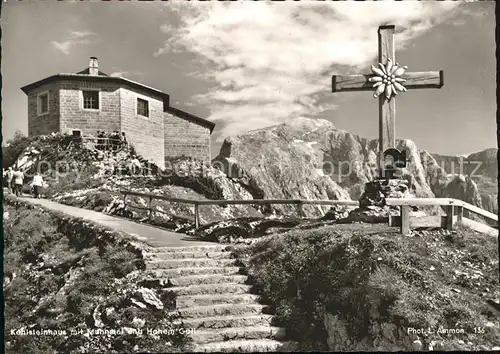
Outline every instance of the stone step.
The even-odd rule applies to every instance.
[[[211,252],[199,251],[197,252],[162,252],[146,253],[145,259],[195,259],[201,258],[210,259],[227,259],[234,258],[230,252]]]
[[[229,266],[225,267],[198,267],[184,268],[162,269],[147,270],[145,273],[146,276],[151,276],[157,278],[169,278],[183,276],[210,274],[211,275],[216,274],[233,275],[242,274],[244,267],[234,267]]]
[[[194,258],[189,259],[182,259],[160,260],[147,260],[145,261],[147,269],[170,269],[181,268],[204,267],[219,267],[234,266],[238,265],[240,261],[237,259],[216,259]]]
[[[201,294],[203,295],[198,295],[178,296],[176,299],[176,307],[177,309],[194,306],[203,306],[221,304],[241,304],[256,303],[260,300],[260,296],[252,294]]]
[[[187,329],[198,329],[202,328],[207,329],[233,328],[240,327],[267,326],[272,326],[273,316],[268,314],[259,314],[255,315],[245,315],[223,316],[200,318],[190,318],[175,320],[173,323],[180,324]]]
[[[178,296],[188,295],[217,294],[242,294],[249,293],[252,287],[251,285],[234,283],[227,283],[225,284],[213,284],[195,285],[183,287],[178,287],[164,288],[164,291],[169,291],[174,293]]]
[[[269,306],[258,304],[216,304],[218,305],[198,306],[178,309],[169,313],[171,315],[179,314],[182,319],[193,318],[203,318],[221,316],[251,315],[254,315],[269,312]]]
[[[248,277],[247,275],[231,275],[211,274],[213,275],[205,274],[200,275],[195,275],[176,277],[170,278],[168,281],[169,285],[180,287],[181,286],[199,285],[206,284],[215,284],[232,283],[243,284],[247,281]]]
[[[152,247],[145,250],[149,253],[153,253],[174,252],[176,253],[181,252],[220,252],[225,251],[228,245],[215,244],[208,246],[196,246],[174,247]]]
[[[268,326],[257,326],[253,327],[227,328],[218,329],[195,330],[191,336],[192,339],[195,344],[201,344],[215,342],[220,342],[239,339],[244,339],[248,340],[257,339],[272,339],[279,340],[285,338],[285,329],[280,327]]]
[[[290,343],[293,342],[282,342],[270,339],[259,339],[255,340],[238,340],[215,342],[195,345],[192,351],[195,352],[217,352],[232,353],[255,352],[271,352],[276,351],[287,352],[292,351],[297,346]]]

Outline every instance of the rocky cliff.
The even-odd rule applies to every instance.
[[[358,199],[363,191],[364,183],[373,179],[377,172],[376,155],[378,148],[378,139],[369,140],[336,128],[332,123],[326,120],[315,120],[303,118],[279,125],[228,138],[224,141],[219,154],[214,161],[228,176],[243,187],[255,198],[292,199]],[[405,139],[397,141],[397,149],[407,151],[408,166],[403,172],[403,177],[409,181],[412,194],[421,197],[449,197],[461,199],[494,212],[497,211],[497,195],[496,176],[497,172],[496,149],[489,149],[469,156],[463,160],[457,157],[443,156],[418,150],[413,141]],[[309,206],[303,209],[310,216],[318,216],[326,211],[327,207]],[[276,205],[276,209],[282,212],[290,212],[294,210],[292,206],[282,206]]]
[[[435,161],[443,168],[445,172],[455,179],[451,184],[447,183],[443,186],[436,188],[436,196],[443,195],[463,200],[495,213],[498,213],[498,193],[497,178],[498,172],[497,153],[498,149],[488,149],[465,156],[446,156],[435,154],[430,154]],[[457,176],[462,174],[462,178]]]

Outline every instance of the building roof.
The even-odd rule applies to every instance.
[[[111,82],[143,90],[150,93],[164,98],[169,99],[169,95],[161,91],[125,78],[119,77],[109,76],[99,71],[99,75],[93,75],[83,74],[86,70],[76,74],[68,73],[60,73],[35,82],[22,87],[21,89],[25,94],[43,85],[62,80],[69,81],[107,82]]]
[[[90,69],[88,68],[85,69],[79,72],[76,73],[78,74],[83,74],[90,75]],[[110,76],[108,75],[103,72],[99,70],[98,73],[99,76]]]
[[[215,126],[215,123],[212,122],[194,115],[169,105],[165,110],[167,112],[179,117],[206,127],[210,129],[210,133],[212,133]]]
[[[69,81],[107,82],[110,82],[142,90],[147,92],[153,95],[162,97],[164,104],[164,111],[174,114],[180,118],[185,119],[204,126],[210,129],[211,133],[215,127],[215,123],[189,113],[174,107],[171,107],[169,101],[169,95],[161,91],[134,81],[121,77],[109,76],[103,72],[98,71],[98,75],[89,75],[89,70],[88,68],[74,74],[62,73],[54,75],[48,77],[22,87],[21,90],[26,94],[35,89],[43,85],[62,80]]]

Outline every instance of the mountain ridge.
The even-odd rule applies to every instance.
[[[365,183],[376,178],[377,164],[378,139],[369,139],[336,128],[334,124],[326,120],[301,118],[274,126],[251,131],[225,139],[220,151],[213,161],[222,165],[226,174],[246,188],[254,198],[288,199],[286,198],[357,200],[363,191]],[[498,189],[496,185],[497,166],[496,149],[492,148],[474,153],[465,158],[435,154],[424,150],[419,150],[411,139],[397,139],[396,148],[407,151],[408,167],[402,170],[404,178],[410,181],[413,194],[418,197],[449,197],[461,199],[479,207],[484,207],[491,212],[497,212]],[[318,212],[325,212],[325,207],[308,207],[309,216],[319,216]],[[283,212],[291,208],[286,206],[275,207]]]

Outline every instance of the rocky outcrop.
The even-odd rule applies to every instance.
[[[338,222],[344,222],[349,215],[349,209],[345,207],[336,207],[330,209],[321,219],[304,219],[284,216],[280,217],[250,218],[241,218],[211,223],[196,229],[194,227],[187,231],[187,234],[194,234],[202,240],[223,243],[240,243],[249,244],[266,235],[280,233],[300,229],[318,228],[322,226],[329,225]]]
[[[473,153],[467,156],[447,156],[436,154],[431,154],[432,156],[447,173],[452,174],[465,174],[474,177],[481,176],[496,180],[498,174],[497,153],[498,149],[492,148]]]
[[[498,213],[498,189],[497,178],[498,172],[497,149],[487,149],[465,157],[447,156],[422,152],[421,157],[427,164],[427,174],[429,179],[429,183],[436,197],[448,197],[460,199],[494,213]]]
[[[322,134],[330,123],[326,121],[320,121],[304,120],[293,126],[287,125],[281,125],[268,129],[253,131],[243,135],[226,139],[219,154],[215,159],[215,165],[223,169],[227,176],[241,184],[256,199],[265,198],[288,199],[349,199],[349,193],[334,180],[326,175],[323,170],[324,155],[320,148],[326,144],[328,138]],[[304,211],[309,216],[321,216],[328,209],[318,206],[304,206]],[[275,205],[275,209],[281,212],[293,212],[295,207]],[[316,141],[320,139],[325,141]]]
[[[240,135],[227,138],[214,162],[226,175],[245,189],[255,198],[286,199],[309,199],[358,200],[363,192],[365,183],[371,181],[377,176],[376,155],[378,148],[378,139],[369,140],[338,129],[329,120],[294,119],[288,123],[253,131]],[[482,167],[474,173],[483,173],[485,181],[473,183],[476,177],[466,179],[465,195],[460,192],[463,188],[448,171],[454,158],[431,154],[425,151],[420,152],[412,140],[397,140],[397,150],[406,150],[408,165],[401,172],[400,178],[408,181],[409,192],[416,197],[459,197],[483,207],[482,200],[488,201],[487,207],[491,207],[497,195],[496,183],[492,184],[492,176],[496,176],[496,160],[492,159],[497,149],[491,149],[469,156],[467,162],[482,158]],[[307,217],[317,217],[323,215],[329,208],[320,206],[303,206]],[[281,213],[293,212],[293,206],[274,205],[274,209]],[[488,187],[483,193],[480,188],[488,183]],[[474,172],[468,167],[465,174]]]
[[[480,194],[477,185],[470,177],[462,175],[450,175],[448,181],[443,186],[441,192],[443,196],[445,196],[462,200],[468,203],[482,207],[482,202]]]
[[[398,351],[405,350],[409,351],[422,349],[417,347],[418,336],[414,334],[410,334],[402,328],[400,328],[392,322],[383,322],[373,319],[371,326],[371,336],[358,340],[352,338],[348,333],[347,325],[344,320],[333,314],[327,313],[324,319],[324,323],[325,329],[328,334],[327,341],[328,349],[332,351],[369,351],[373,350],[380,351]]]

